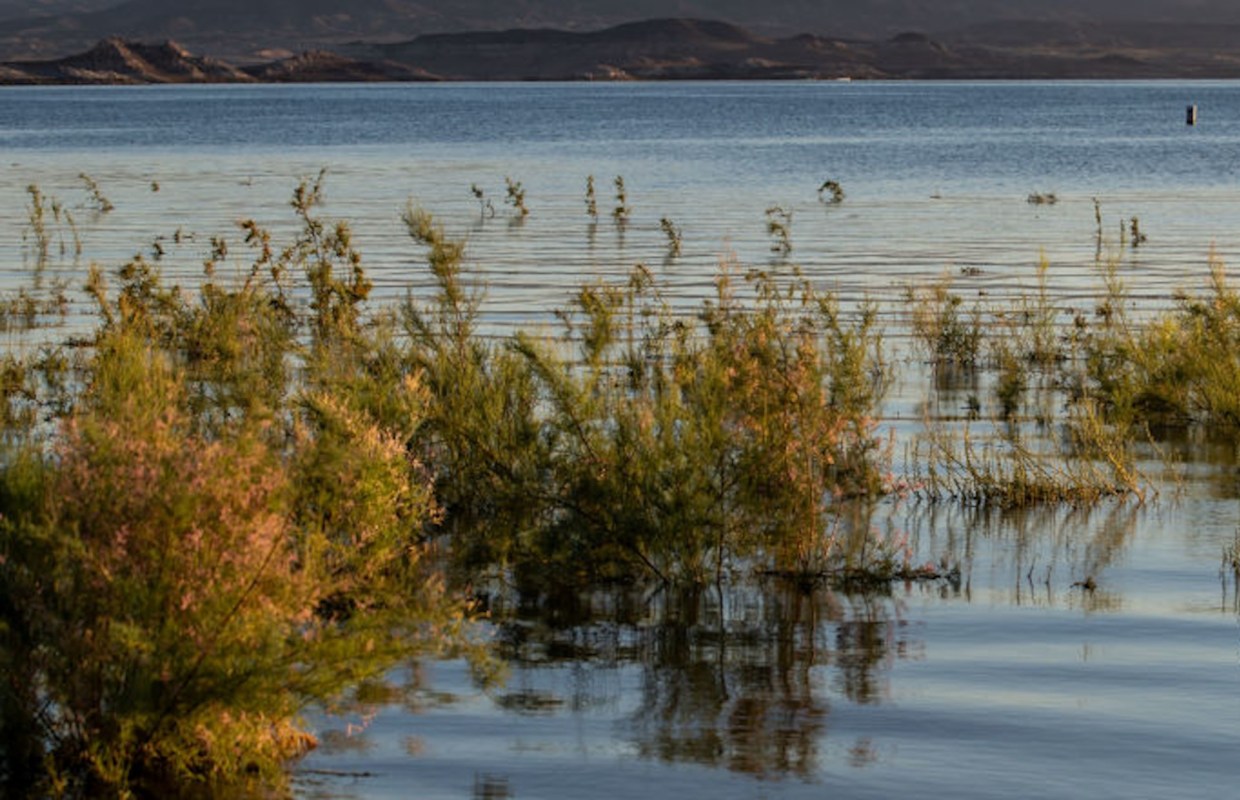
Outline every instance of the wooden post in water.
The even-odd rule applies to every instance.
[[[1195,126],[1197,122],[1197,106],[1194,104],[1187,107],[1186,116],[1186,123],[1190,126]]]

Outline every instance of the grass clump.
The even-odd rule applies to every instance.
[[[1110,366],[1128,360],[1129,350],[1101,359],[1098,354],[1106,348],[1118,348],[1126,322],[1121,310],[1106,313],[1102,331],[1083,336],[1080,319],[1072,336],[1065,335],[1049,287],[1049,265],[1044,258],[1037,265],[1037,288],[1018,295],[1006,305],[985,309],[976,304],[965,317],[962,300],[948,290],[949,278],[924,290],[908,289],[907,300],[914,305],[911,330],[936,367],[957,364],[985,369],[998,406],[994,418],[958,427],[940,420],[926,420],[924,433],[916,444],[914,459],[924,494],[932,498],[947,497],[967,504],[1011,508],[1043,504],[1088,505],[1108,497],[1134,497],[1140,502],[1151,492],[1150,483],[1136,466],[1137,445],[1145,431],[1134,416],[1123,419],[1107,410],[1097,396],[1082,389],[1078,370],[1089,364],[1090,374],[1116,380]],[[1034,426],[1019,415],[1026,394],[1035,387],[1043,405]],[[982,320],[995,334],[989,338],[987,360],[979,360]],[[1114,281],[1107,307],[1123,308],[1119,282]],[[1048,408],[1056,402],[1065,404],[1062,417]],[[980,416],[980,401],[971,416]]]
[[[30,200],[27,209],[27,224],[21,233],[26,255],[31,256],[37,270],[50,265],[54,243],[60,256],[66,255],[71,241],[74,257],[82,254],[82,245],[75,217],[56,197],[45,195],[39,186],[31,184],[25,188]]]
[[[1043,257],[1036,266],[1037,286],[1032,293],[1023,292],[1006,307],[991,311],[992,328],[996,333],[990,340],[990,360],[996,372],[994,390],[1002,418],[1009,421],[1017,415],[1027,390],[1039,382],[1044,390],[1054,382],[1056,369],[1067,357],[1059,323],[1059,311],[1051,297],[1048,280],[1049,262]]]
[[[946,276],[924,288],[907,286],[904,299],[911,310],[910,326],[913,337],[934,366],[973,367],[978,363],[982,339],[982,316],[978,306],[966,310],[964,298],[952,290],[952,277]]]
[[[558,507],[546,532],[553,553],[639,564],[661,577],[701,582],[739,560],[771,550],[788,536],[820,528],[834,497],[878,494],[882,483],[874,418],[884,385],[885,371],[872,312],[846,324],[832,299],[799,278],[784,286],[763,272],[746,278],[754,294],[752,306],[739,302],[730,272],[719,275],[715,299],[700,313],[700,328],[672,315],[650,273],[639,267],[625,284],[586,286],[565,316],[566,332],[561,349],[523,335],[515,345],[533,369],[550,412],[546,433],[552,443],[549,493]]]
[[[1108,275],[1109,290],[1096,315],[1098,321],[1080,339],[1081,368],[1076,377],[1076,391],[1096,402],[1108,418],[1120,424],[1166,427],[1202,426],[1233,433],[1240,432],[1240,317],[1240,295],[1228,279],[1222,261],[1212,257],[1207,289],[1203,292],[1178,294],[1174,308],[1142,320],[1134,319],[1122,284],[1112,270]]]
[[[1006,425],[978,440],[968,425],[958,432],[931,424],[917,445],[918,477],[922,495],[934,501],[945,498],[972,506],[1011,509],[1037,505],[1062,504],[1076,507],[1091,505],[1108,498],[1134,498],[1140,503],[1150,494],[1149,482],[1136,466],[1133,439],[1126,430],[1105,424],[1089,406],[1075,408],[1059,432],[1062,440],[1032,438],[1017,425]]]

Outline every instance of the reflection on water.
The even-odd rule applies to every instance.
[[[473,800],[506,800],[515,796],[511,793],[509,781],[506,777],[487,774],[475,776],[473,788]]]
[[[718,767],[763,778],[813,777],[820,769],[833,696],[858,704],[878,704],[888,698],[891,666],[898,659],[920,658],[923,646],[903,617],[903,602],[889,595],[846,595],[824,588],[808,591],[782,581],[762,581],[737,586],[657,592],[651,597],[629,590],[601,590],[586,593],[560,592],[516,600],[513,617],[505,620],[506,600],[493,602],[501,652],[514,668],[513,681],[496,698],[498,708],[523,715],[619,705],[623,698],[605,696],[617,688],[581,672],[562,696],[524,686],[525,673],[549,669],[554,663],[588,664],[613,670],[630,665],[636,670],[636,700],[618,728],[640,758]],[[854,762],[867,763],[875,758],[872,745],[859,741],[852,748]]]
[[[902,617],[901,602],[889,596],[849,596],[823,588],[808,592],[787,583],[770,581],[731,587],[660,593],[646,599],[628,592],[548,596],[522,604],[519,618],[498,625],[502,651],[517,669],[538,669],[557,659],[607,664],[611,669],[630,662],[639,668],[639,699],[624,728],[642,757],[720,766],[757,775],[812,775],[819,767],[818,741],[825,735],[832,694],[860,704],[883,702],[893,660],[917,657],[921,649]],[[556,704],[574,708],[605,704],[599,697],[541,698],[535,704],[519,691],[500,696],[501,707],[529,712]],[[598,691],[597,683],[581,682],[573,693]]]
[[[709,594],[678,599],[685,611],[672,622],[660,626],[642,663],[641,702],[629,721],[628,733],[642,757],[718,766],[759,776],[812,776],[819,768],[819,741],[825,734],[829,712],[828,685],[835,682],[849,698],[866,703],[880,698],[894,637],[884,602],[864,603],[862,608],[850,608],[826,591],[807,596],[784,587],[741,593],[725,599]]]
[[[1151,507],[1123,500],[1083,506],[1045,505],[1009,509],[992,506],[983,507],[928,503],[920,504],[902,517],[921,548],[960,563],[964,573],[963,592],[970,599],[975,582],[982,581],[993,592],[1004,592],[1010,601],[1020,606],[1031,586],[1060,587],[1092,577],[1099,581],[1106,569],[1118,559],[1140,523],[1154,513]]]
[[[1240,679],[1235,663],[1237,602],[1234,573],[1219,570],[1220,543],[1234,540],[1234,505],[1219,509],[1220,529],[1193,531],[1211,555],[1204,576],[1165,533],[1182,526],[1175,509],[1114,502],[1092,507],[1008,511],[894,501],[858,517],[854,524],[905,532],[917,554],[960,562],[961,583],[894,583],[879,591],[855,592],[740,574],[721,585],[685,591],[612,585],[576,591],[494,583],[481,593],[508,676],[501,686],[483,690],[461,669],[429,664],[407,676],[411,689],[368,711],[375,723],[355,734],[370,744],[332,745],[308,758],[305,767],[371,775],[326,797],[400,798],[411,779],[431,798],[614,796],[624,798],[707,794],[749,798],[758,784],[783,797],[815,797],[848,774],[856,796],[888,797],[915,781],[968,799],[1015,791],[1048,773],[1067,750],[1091,753],[1075,773],[1052,778],[1054,796],[1086,797],[1110,787],[1141,788],[1143,770],[1175,771],[1185,747],[1212,754],[1228,718],[1217,715],[1219,702],[1231,707]],[[1188,783],[1217,788],[1220,770],[1199,764]],[[987,779],[959,786],[959,765],[968,761]],[[668,788],[691,778],[693,789]]]

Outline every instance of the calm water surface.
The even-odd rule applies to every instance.
[[[1033,285],[1034,266],[1044,255],[1060,306],[1086,309],[1099,290],[1097,259],[1111,259],[1146,307],[1165,305],[1175,289],[1201,287],[1210,254],[1240,262],[1240,83],[736,84],[347,86],[9,89],[0,92],[1,290],[25,282],[30,268],[26,185],[36,184],[74,216],[81,256],[65,223],[54,228],[65,249],[51,271],[77,286],[91,261],[113,268],[159,241],[164,271],[175,281],[195,282],[213,236],[228,238],[240,272],[245,263],[236,221],[252,217],[285,235],[296,227],[287,202],[297,181],[326,169],[327,215],[350,220],[382,296],[395,298],[425,285],[425,269],[398,218],[407,201],[422,204],[470,242],[471,267],[489,283],[488,324],[494,332],[544,324],[583,278],[619,276],[638,261],[652,267],[684,309],[709,292],[720,259],[779,271],[798,263],[815,282],[849,299],[898,299],[906,282],[954,274],[958,290],[995,297]],[[914,793],[945,797],[1142,798],[1232,796],[1240,774],[1240,637],[1234,581],[1218,565],[1240,522],[1233,448],[1192,451],[1184,488],[1144,508],[1119,506],[998,516],[892,501],[866,522],[879,536],[905,537],[920,558],[948,558],[964,565],[960,585],[902,586],[878,597],[748,582],[689,596],[612,590],[537,598],[496,587],[489,594],[494,636],[510,671],[505,685],[483,689],[455,660],[411,666],[404,700],[343,718],[313,717],[324,745],[298,767],[297,790],[304,798],[889,797]],[[790,257],[772,255],[764,214],[774,204],[792,212]],[[885,413],[900,431],[912,425],[921,396],[913,381],[898,388]],[[609,218],[616,175],[624,175],[633,214],[623,229]],[[524,184],[531,215],[521,221],[503,204],[505,176]],[[108,215],[92,210],[80,173],[91,175],[116,207]],[[666,216],[684,231],[683,255],[669,259],[659,221]],[[815,190],[826,179],[839,180],[848,196],[839,207],[820,204]],[[601,219],[591,222],[582,204],[586,175],[596,177]],[[1149,239],[1140,249],[1121,248],[1121,230],[1135,216]],[[497,213],[481,214],[470,184],[481,187]],[[1183,125],[1189,102],[1201,108],[1198,127]],[[1056,194],[1054,205],[1029,204],[1033,192]],[[1088,576],[1099,584],[1093,593],[1072,585]]]

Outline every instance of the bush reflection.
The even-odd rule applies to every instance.
[[[881,703],[889,696],[890,672],[896,660],[920,657],[922,646],[904,620],[902,601],[888,594],[845,595],[825,588],[808,591],[780,581],[761,581],[739,586],[642,593],[626,589],[528,594],[515,601],[509,618],[499,625],[501,650],[515,673],[496,702],[515,713],[536,713],[562,707],[577,709],[623,704],[619,735],[642,758],[726,768],[764,778],[812,777],[821,769],[832,702]],[[530,686],[532,673],[556,666],[572,668],[566,698]],[[843,746],[853,764],[864,765],[878,758],[869,742],[860,741]],[[614,680],[617,673],[628,675],[635,671],[633,698],[619,694],[630,679]],[[505,601],[495,600],[492,611],[504,618]]]

